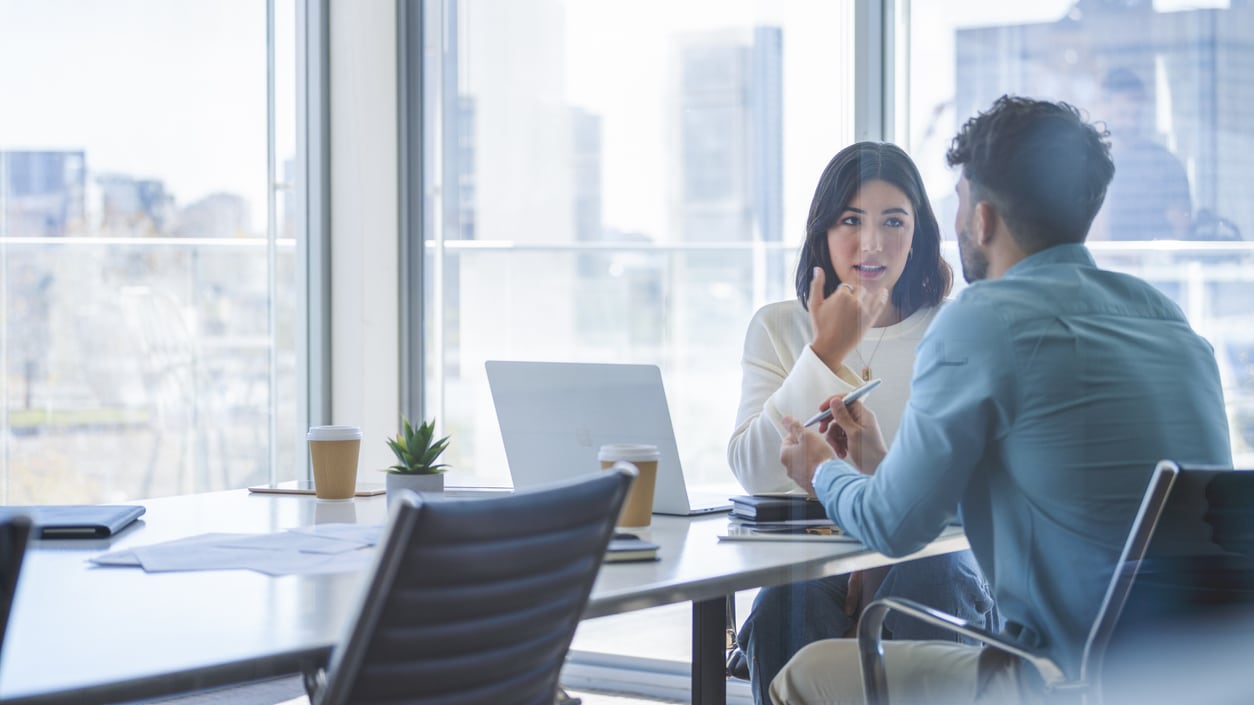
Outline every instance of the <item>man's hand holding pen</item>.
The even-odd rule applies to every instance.
[[[814,494],[813,479],[815,471],[820,464],[837,457],[847,460],[862,473],[871,474],[886,454],[887,450],[874,413],[860,402],[845,406],[843,394],[831,397],[820,404],[820,411],[831,410],[831,417],[820,421],[818,432],[806,429],[802,422],[790,416],[784,417],[783,424],[787,434],[781,448],[780,458],[790,478],[809,493]]]

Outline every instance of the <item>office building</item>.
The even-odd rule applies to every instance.
[[[197,200],[179,209],[173,234],[190,237],[225,238],[248,236],[252,233],[251,209],[247,200],[238,194],[226,193],[214,193]]]
[[[750,30],[729,30],[686,35],[680,41],[675,77],[675,152],[678,180],[677,237],[686,242],[779,242],[782,228],[782,31],[774,27],[757,27]]]
[[[83,234],[86,220],[86,153],[82,150],[54,151],[0,150],[0,200],[3,204],[3,232],[13,236],[44,236],[51,237]]]
[[[576,239],[583,242],[597,242],[605,239],[602,211],[602,178],[603,158],[601,116],[581,108],[571,108],[571,120],[573,147],[572,154],[574,174],[573,178]]]
[[[677,45],[672,90],[673,149],[672,230],[675,240],[687,244],[719,243],[733,246],[724,251],[681,256],[673,288],[682,300],[708,299],[735,302],[717,309],[726,313],[748,307],[756,288],[772,289],[787,279],[780,261],[756,264],[749,248],[734,247],[754,243],[776,243],[782,241],[782,84],[783,78],[782,31],[776,26],[683,34]],[[671,333],[682,348],[701,354],[682,341],[708,339],[711,330],[740,325],[738,318],[713,315],[698,305],[679,306],[678,310],[695,314],[690,317],[676,316]]]
[[[100,234],[145,236],[168,235],[174,227],[175,213],[174,197],[166,191],[164,184],[160,180],[139,178],[123,173],[109,172],[95,175],[93,179],[95,196],[91,209],[97,221],[95,227]]]

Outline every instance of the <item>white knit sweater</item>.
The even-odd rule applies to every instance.
[[[756,313],[747,330],[742,361],[743,377],[741,398],[735,428],[728,446],[728,461],[741,486],[748,492],[798,491],[778,459],[784,434],[780,423],[785,414],[804,419],[816,413],[819,403],[833,394],[847,392],[862,382],[858,373],[865,365],[884,383],[863,401],[875,413],[886,441],[891,444],[907,401],[917,345],[939,308],[922,308],[896,325],[870,329],[838,374],[829,369],[809,347],[814,335],[808,313],[796,299],[767,305]]]

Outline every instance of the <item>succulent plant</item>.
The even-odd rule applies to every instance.
[[[402,415],[402,431],[393,439],[388,439],[387,443],[398,459],[398,464],[386,468],[387,472],[402,474],[436,474],[446,472],[449,465],[435,462],[448,446],[449,439],[447,436],[433,442],[435,428],[434,421],[422,423],[416,428]]]

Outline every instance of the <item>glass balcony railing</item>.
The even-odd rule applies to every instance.
[[[441,287],[425,292],[428,319],[426,384],[429,414],[438,417],[459,442],[450,447],[450,461],[458,470],[458,483],[507,485],[508,471],[483,364],[487,359],[516,359],[648,363],[661,367],[685,472],[694,484],[736,489],[724,459],[740,392],[743,337],[752,313],[765,303],[793,297],[792,280],[798,247],[792,244],[716,243],[669,245],[630,243],[535,244],[499,241],[428,242],[428,284],[438,281]],[[1239,462],[1254,462],[1254,243],[1154,242],[1096,242],[1090,246],[1100,265],[1147,279],[1179,304],[1198,331],[1215,345],[1228,401],[1234,453]],[[959,273],[956,243],[946,242],[943,253]]]
[[[119,238],[2,238],[0,247],[0,475],[7,503],[116,501],[181,492],[238,487],[269,480],[272,444],[282,469],[296,467],[295,444],[272,441],[268,428],[290,429],[296,422],[294,301],[267,294],[263,239]],[[767,302],[789,298],[797,247],[783,244],[589,244],[537,245],[501,242],[449,242],[428,246],[428,267],[443,285],[428,294],[428,407],[460,441],[449,450],[460,483],[506,485],[509,477],[482,362],[496,358],[649,363],[661,366],[686,472],[694,483],[735,489],[723,458],[740,392],[740,350],[752,312]],[[1145,278],[1174,299],[1215,347],[1228,403],[1234,454],[1239,464],[1254,463],[1254,243],[1092,243],[1100,264]],[[295,243],[281,239],[277,248],[279,278],[292,276]],[[275,305],[277,326],[272,336],[267,329],[268,305]],[[947,242],[946,257],[956,263],[956,247]]]
[[[241,486],[270,479],[272,445],[287,468],[295,466],[294,443],[273,443],[270,419],[290,426],[295,420],[295,307],[293,287],[282,288],[275,302],[268,287],[265,238],[7,238],[0,239],[0,431],[0,474],[6,504],[108,502]],[[289,238],[275,247],[278,276],[293,279],[295,245]],[[277,326],[272,335],[268,315],[273,304]]]

